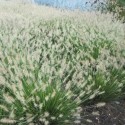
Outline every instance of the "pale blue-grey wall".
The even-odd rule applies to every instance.
[[[86,2],[90,1],[88,0],[32,0],[35,2],[33,3],[41,4],[50,5],[51,6],[63,8],[75,9],[79,8],[84,10],[85,9],[89,7],[89,4],[86,5]]]

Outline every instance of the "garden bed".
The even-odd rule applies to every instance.
[[[124,125],[125,120],[124,114],[125,116],[124,100],[117,102],[113,101],[123,97],[125,93],[125,43],[124,24],[118,20],[111,14],[103,14],[100,12],[96,12],[60,11],[60,10],[47,7],[40,7],[36,5],[7,3],[6,4],[2,3],[0,6],[0,81],[0,124],[22,125],[73,125],[74,123],[86,125]],[[101,102],[107,102],[106,105]],[[89,105],[91,104],[96,104],[93,106]]]

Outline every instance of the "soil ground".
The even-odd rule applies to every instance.
[[[99,108],[91,106],[89,107],[85,107],[83,110],[82,116],[85,116],[81,119],[83,119],[82,123],[79,125],[125,125],[125,100],[121,100],[119,101],[115,101],[107,103],[106,104],[106,105],[102,107],[97,107]]]

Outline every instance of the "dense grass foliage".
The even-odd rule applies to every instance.
[[[86,12],[82,13],[78,12],[70,12],[64,13],[57,10],[49,11],[53,8],[48,8],[48,13],[45,18],[42,7],[40,7],[29,5],[17,5],[12,4],[12,5],[1,6],[1,14],[5,16],[0,16],[0,90],[0,124],[18,124],[25,125],[29,124],[46,125],[58,125],[80,123],[81,116],[80,115],[82,110],[80,106],[84,104],[115,100],[124,96],[125,86],[125,43],[124,24],[116,20],[111,14],[101,14],[100,12],[92,13]],[[56,12],[56,18],[50,18],[53,11]],[[7,6],[9,6],[11,11],[8,11]],[[8,15],[13,12],[13,17]],[[25,12],[26,13],[21,13],[21,9]],[[35,7],[35,12],[31,12]],[[64,15],[61,19],[60,15]],[[29,7],[29,9],[25,8]]]

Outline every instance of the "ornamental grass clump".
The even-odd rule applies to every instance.
[[[7,13],[4,12],[8,11],[5,5],[2,10],[2,14],[6,16],[0,16],[0,90],[0,123],[3,124],[41,124],[46,125],[67,124],[80,123],[81,117],[81,104],[94,103],[104,101],[113,100],[118,98],[124,96],[125,84],[125,43],[124,24],[116,20],[111,14],[102,14],[99,12],[72,12],[68,11],[66,14],[57,10],[53,10],[57,13],[56,18],[50,18],[44,16],[42,7],[20,4],[20,8],[18,8],[10,6],[10,13],[13,13],[13,18]],[[35,8],[34,14],[28,11]],[[21,8],[23,8],[25,13],[21,13]],[[61,19],[60,15],[65,15]],[[29,7],[28,10],[24,6]],[[49,17],[52,13],[49,12]]]
[[[49,125],[56,124],[71,124],[76,118],[76,114],[80,115],[80,111],[81,111],[79,107],[81,102],[77,95],[76,97],[71,90],[70,92],[70,88],[64,89],[60,79],[54,77],[57,76],[52,74],[55,72],[55,69],[51,70],[52,66],[48,67],[50,66],[44,62],[48,62],[46,57],[44,58],[43,69],[41,65],[42,61],[41,55],[42,56],[41,52],[42,48],[41,48],[40,44],[35,43],[31,44],[31,38],[25,33],[30,33],[31,29],[28,29],[28,32],[25,32],[24,28],[25,24],[20,30],[20,26],[18,30],[18,25],[16,25],[16,30],[11,24],[13,22],[10,22],[6,25],[1,25],[5,28],[6,26],[12,30],[6,30],[1,38],[0,49],[2,49],[0,59],[1,57],[1,66],[0,70],[1,75],[1,79],[0,83],[1,91],[0,98],[1,96],[0,107],[0,123],[3,124],[13,124],[11,125],[18,124],[41,124],[46,125],[51,124]],[[10,41],[5,41],[2,39],[7,39],[7,36]],[[25,39],[28,43],[24,42],[23,39]],[[43,56],[46,56],[46,53],[43,53]],[[12,37],[11,33],[14,33]],[[43,43],[43,49],[45,47]]]
[[[75,118],[75,114],[78,114],[80,117],[80,111],[78,108],[77,98],[74,102],[71,98],[73,97],[71,92],[67,90],[68,91],[61,90],[56,84],[52,83],[51,84],[43,83],[37,84],[37,82],[35,83],[27,83],[27,81],[25,77],[21,80],[23,82],[22,83],[6,85],[4,88],[1,100],[0,109],[0,123],[3,124],[10,124],[14,125],[19,124],[39,124],[43,125],[62,124],[68,124],[68,123],[72,124]]]

